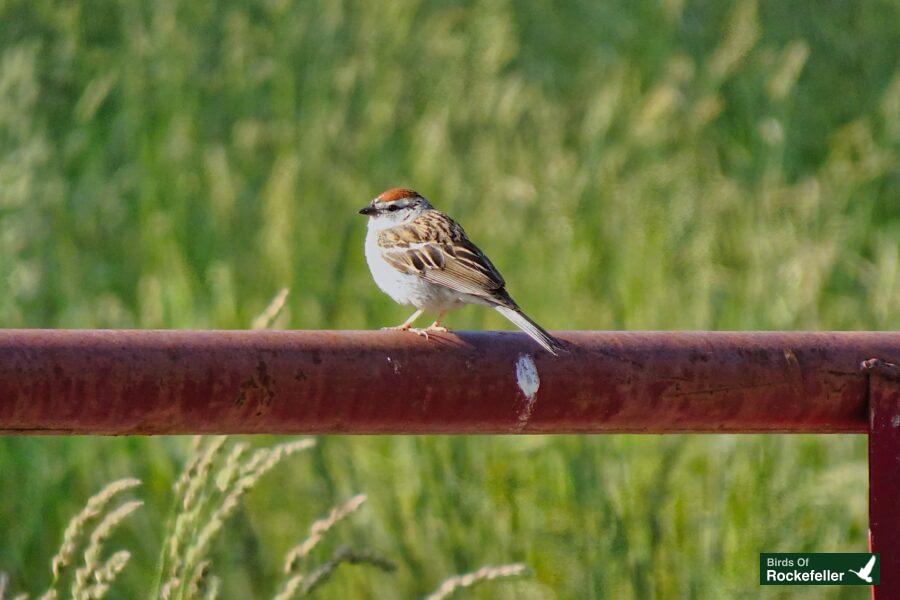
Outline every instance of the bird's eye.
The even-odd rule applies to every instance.
[[[392,205],[388,207],[389,212],[390,211],[393,212],[399,209],[400,207],[396,205]]]

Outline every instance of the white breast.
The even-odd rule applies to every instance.
[[[379,288],[397,302],[401,304],[410,304],[409,297],[409,289],[416,284],[414,280],[419,278],[399,272],[385,261],[377,244],[377,232],[370,229],[367,234],[365,245],[365,255],[371,273]]]

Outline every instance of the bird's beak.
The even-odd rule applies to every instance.
[[[375,208],[370,205],[367,205],[358,211],[359,214],[363,215],[370,216],[376,213],[377,211]]]

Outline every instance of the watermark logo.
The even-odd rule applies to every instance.
[[[878,585],[880,581],[880,562],[878,554],[866,553],[760,553],[760,585]]]

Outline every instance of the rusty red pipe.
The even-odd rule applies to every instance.
[[[256,331],[0,330],[0,431],[7,433],[153,434],[198,433],[433,433],[746,432],[867,432],[867,377],[859,363],[873,357],[900,363],[900,333],[567,332],[558,335],[570,344],[570,352],[557,358],[541,350],[522,334],[507,332],[465,332],[434,335],[428,340],[406,333],[362,331]]]
[[[900,504],[900,366],[879,360],[870,360],[863,365],[870,374],[869,416],[870,422],[869,437],[869,527],[871,552],[880,553],[880,585],[872,587],[872,598],[889,600],[900,598],[900,522],[897,511]]]

